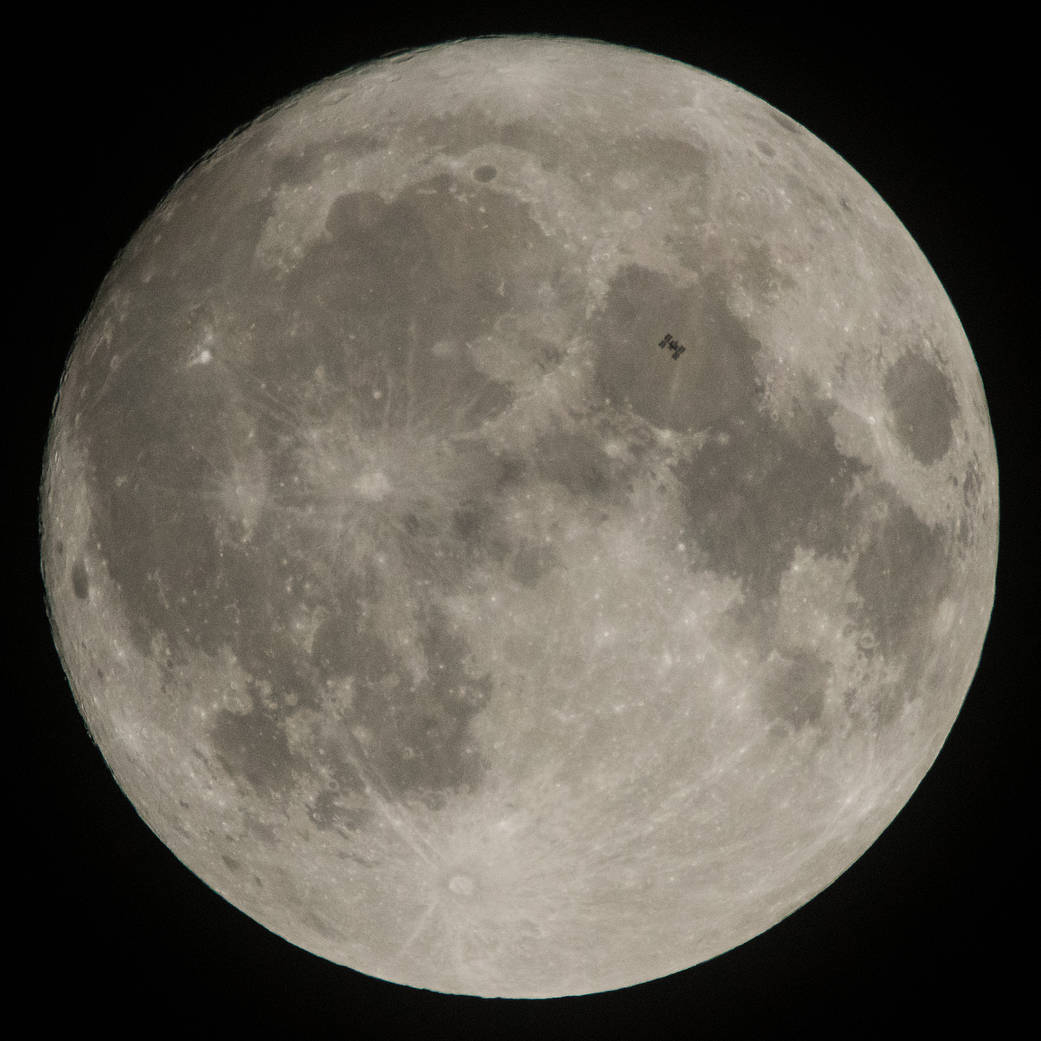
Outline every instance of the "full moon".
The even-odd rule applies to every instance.
[[[997,463],[986,401],[972,351],[944,288],[900,221],[856,171],[805,128],[737,86],[665,57],[589,40],[517,36],[464,40],[383,58],[310,86],[229,137],[181,178],[116,259],[76,337],[54,408],[41,491],[41,558],[55,640],[79,708],[115,779],[147,824],[188,868],[244,913],[298,947],[383,980],[453,994],[546,998],[606,991],[665,976],[725,952],[770,928],[837,879],[891,823],[938,755],[977,668],[994,596],[998,512]]]

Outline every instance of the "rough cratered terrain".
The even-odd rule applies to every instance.
[[[731,85],[666,59],[583,41],[506,38],[464,42],[369,65],[310,88],[228,140],[180,182],[119,257],[81,330],[59,395],[45,473],[43,559],[57,641],[80,707],[116,778],[148,823],[186,864],[243,911],[307,950],[389,980],[451,992],[540,997],[614,988],[673,972],[742,943],[805,902],[851,864],[896,814],[938,753],[974,672],[991,606],[996,548],[996,463],[982,388],[962,329],[934,274],[892,212],[854,172],[807,131]],[[667,333],[686,348],[676,359],[657,345]]]

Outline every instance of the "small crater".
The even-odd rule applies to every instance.
[[[84,563],[81,559],[76,561],[71,571],[71,580],[75,596],[83,601],[89,598],[89,580]]]
[[[473,176],[475,180],[484,183],[491,181],[497,176],[497,170],[494,166],[488,165],[482,165],[473,170]]]
[[[771,158],[776,155],[776,151],[769,143],[757,139],[756,144],[757,149],[764,155]]]
[[[973,460],[969,465],[966,471],[962,487],[963,499],[966,511],[972,512],[976,510],[979,501],[982,488],[982,481],[978,464]]]

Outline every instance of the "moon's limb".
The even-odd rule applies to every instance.
[[[753,937],[805,902],[854,861],[901,808],[941,747],[976,667],[992,599],[996,546],[996,464],[982,387],[957,317],[923,256],[879,197],[820,141],[758,100],[708,75],[650,55],[579,41],[501,39],[465,42],[362,68],[313,87],[235,136],[189,173],[136,235],[104,284],[71,355],[53,426],[44,491],[44,564],[57,640],[81,710],[116,777],[144,818],[186,864],[242,910],[297,945],[382,978],[450,992],[534,996],[606,990],[677,971]],[[667,333],[686,348],[675,358],[657,345]]]

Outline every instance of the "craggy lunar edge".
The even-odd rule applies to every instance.
[[[451,43],[368,64],[310,87],[231,136],[177,184],[116,261],[79,332],[55,407],[42,492],[42,559],[56,641],[80,709],[119,784],[152,829],[193,872],[256,921],[306,950],[386,980],[445,992],[526,997],[590,993],[657,978],[720,954],[770,927],[837,878],[891,822],[937,756],[975,672],[992,604],[997,550],[997,465],[984,393],[967,339],[935,274],[893,213],[853,170],[808,131],[741,89],[675,61],[591,41],[509,36]]]

